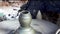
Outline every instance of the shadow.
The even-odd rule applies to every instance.
[[[8,33],[9,34],[14,34],[15,31],[13,30]]]
[[[36,34],[42,34],[42,32],[40,32],[36,31]]]

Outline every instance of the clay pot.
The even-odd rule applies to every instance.
[[[25,13],[24,11],[20,14],[19,19],[19,21],[22,27],[29,27],[30,24],[32,19],[30,14],[31,13],[26,11]]]
[[[34,29],[30,26],[32,19],[30,14],[31,13],[27,11],[23,11],[19,17],[19,22],[21,26],[21,27],[16,30],[14,34],[35,34],[35,33]]]

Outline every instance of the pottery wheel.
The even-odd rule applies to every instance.
[[[38,34],[42,33],[43,34],[54,34],[58,28],[58,26],[50,22],[42,20],[33,19],[31,25],[37,32]],[[11,30],[15,30],[19,27],[19,23],[18,20],[13,20],[15,21],[9,20],[7,21],[0,22],[0,24],[1,28],[0,26],[1,30],[2,28],[6,29],[10,29],[10,32],[9,34],[13,33],[15,31],[11,31]],[[5,31],[6,32],[8,33],[9,32]]]

